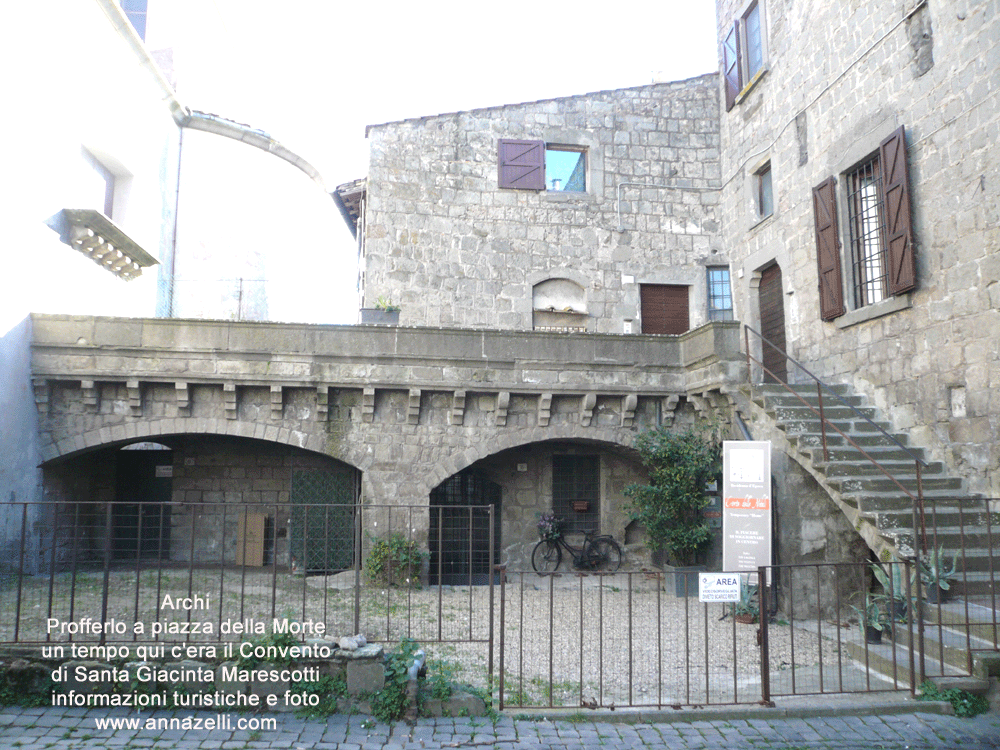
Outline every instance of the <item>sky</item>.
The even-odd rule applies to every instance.
[[[318,168],[328,189],[367,175],[368,151],[366,125],[443,113],[689,78],[718,70],[714,0],[620,0],[600,3],[589,1],[481,3],[474,0],[364,0],[348,3],[337,0],[150,0],[146,40],[148,49],[173,48],[179,98],[186,106],[241,122],[262,130]],[[331,250],[343,258],[345,290],[354,279],[355,244],[345,226],[335,228]],[[354,294],[345,292],[345,308],[336,322],[355,322]]]
[[[680,80],[717,70],[714,0],[619,0],[615,2],[516,2],[506,4],[448,0],[363,0],[351,3],[323,0],[151,0],[147,40],[148,47],[174,46],[180,98],[189,107],[218,114],[262,129],[318,167],[329,187],[366,175],[367,167],[366,125],[433,114],[647,84],[655,80]],[[158,15],[168,5],[171,16]]]

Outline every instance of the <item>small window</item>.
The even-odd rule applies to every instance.
[[[754,0],[743,7],[742,13],[733,21],[732,28],[723,43],[722,55],[727,112],[734,106],[741,93],[766,67],[766,40],[763,10],[760,0]]]
[[[147,0],[119,0],[123,11],[141,39],[145,40],[147,13]]]
[[[708,316],[710,321],[734,320],[731,291],[730,274],[728,267],[711,267],[707,269],[708,275]]]
[[[499,166],[498,187],[503,188],[555,192],[586,192],[588,188],[587,181],[587,149],[580,146],[557,144],[547,144],[543,141],[500,139],[498,143]]]
[[[545,168],[546,190],[551,191],[576,192],[586,192],[586,152],[577,148],[557,145],[547,145],[545,151]]]
[[[764,218],[773,214],[773,201],[771,171],[770,163],[769,163],[756,173],[756,203],[757,213],[759,218]]]
[[[107,218],[112,218],[114,207],[115,183],[115,174],[87,150],[83,148],[82,153],[83,160],[91,168],[85,171],[84,179],[85,189],[88,194],[86,201],[88,208],[94,208],[101,211]]]

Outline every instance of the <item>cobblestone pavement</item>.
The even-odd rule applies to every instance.
[[[229,714],[227,719],[274,719],[276,724],[259,729],[100,729],[97,719],[216,719],[214,714],[183,714],[166,711],[133,713],[65,708],[0,708],[0,748],[75,750],[84,748],[190,750],[238,750],[258,748],[365,750],[412,750],[473,747],[519,750],[558,748],[700,748],[708,750],[834,748],[896,749],[943,748],[969,750],[1000,747],[1000,716],[994,713],[966,720],[938,713],[919,713],[916,705],[901,713],[898,706],[887,713],[794,716],[787,712],[767,718],[765,709],[682,718],[678,715],[649,716],[641,723],[621,720],[627,717],[586,717],[575,720],[502,716],[496,724],[484,718],[421,719],[413,727],[404,723],[385,725],[362,716],[337,715],[325,720],[305,720],[290,714],[252,715]]]

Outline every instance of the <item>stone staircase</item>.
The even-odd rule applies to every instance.
[[[910,446],[907,434],[899,433],[861,396],[844,385],[824,387],[824,416],[836,429],[827,426],[828,459],[824,454],[819,415],[819,403],[815,385],[786,387],[779,384],[754,385],[747,393],[756,422],[771,423],[773,437],[787,441],[786,452],[818,481],[881,560],[912,555],[917,541],[912,498],[903,488],[916,497],[918,484],[915,458],[920,460],[928,548],[943,546],[946,556],[959,560],[957,592],[966,594],[985,593],[990,590],[990,550],[986,533],[988,508],[984,499],[967,494],[962,479],[949,475],[941,462],[928,462],[922,448]],[[993,528],[993,540],[1000,539],[1000,528]],[[858,448],[880,464],[876,466]]]

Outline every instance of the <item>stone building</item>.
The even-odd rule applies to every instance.
[[[1000,130],[1000,22],[996,3],[896,2],[838,3],[720,0],[717,4],[723,70],[721,121],[721,230],[732,264],[736,317],[787,348],[788,353],[826,381],[847,384],[877,406],[889,421],[965,481],[968,491],[1000,497],[1000,449],[995,438],[1000,426],[1000,361],[996,331],[1000,320],[1000,154],[995,147]],[[801,382],[802,374],[789,366],[788,377]]]

